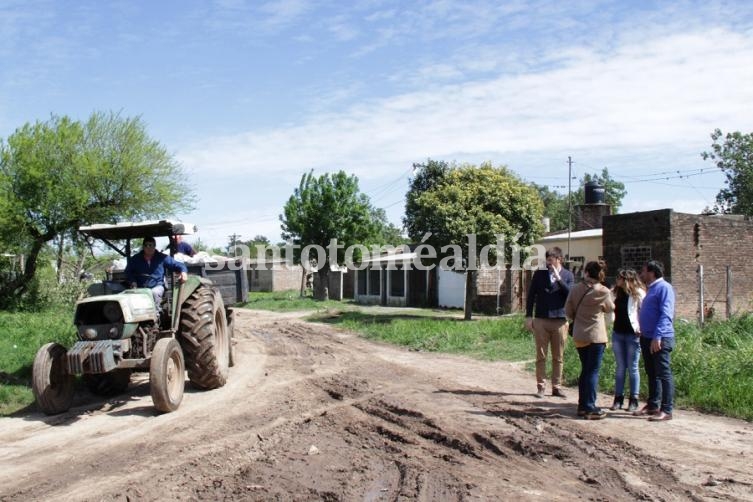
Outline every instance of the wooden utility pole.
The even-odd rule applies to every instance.
[[[571,232],[572,226],[572,206],[571,191],[572,169],[572,161],[571,156],[568,156],[568,167],[569,165],[568,174],[568,227],[567,250],[567,257],[568,267],[569,269],[570,251]]]

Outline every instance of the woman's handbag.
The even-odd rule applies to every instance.
[[[593,288],[589,285],[586,292],[584,293],[576,306],[575,312],[574,314],[573,321],[569,323],[568,328],[568,334],[571,338],[573,335],[574,325],[575,319],[577,316],[577,312],[580,305],[585,297],[590,291]]]

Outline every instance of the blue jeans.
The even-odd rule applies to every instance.
[[[588,412],[597,411],[596,400],[599,378],[599,372],[601,365],[606,344],[604,343],[593,343],[587,346],[577,349],[581,363],[581,371],[578,382],[579,386],[579,391],[578,408]]]
[[[647,375],[649,392],[648,400],[648,405],[650,409],[660,409],[667,414],[671,414],[673,409],[674,387],[673,376],[670,365],[671,361],[671,353],[675,345],[675,341],[674,337],[666,337],[661,339],[661,350],[651,355],[650,348],[652,340],[651,338],[640,337],[640,343],[644,360],[644,367]]]
[[[612,335],[612,347],[614,354],[616,366],[615,383],[615,396],[623,396],[626,372],[629,376],[630,397],[639,395],[640,382],[639,369],[640,347],[640,338],[634,334],[622,333],[614,331]]]

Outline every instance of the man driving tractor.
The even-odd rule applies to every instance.
[[[125,271],[130,287],[151,288],[155,304],[160,307],[165,290],[165,269],[180,273],[180,283],[187,281],[187,268],[185,264],[174,259],[170,256],[156,250],[156,242],[154,237],[145,237],[142,242],[142,249],[128,259]]]

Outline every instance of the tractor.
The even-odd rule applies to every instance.
[[[162,304],[157,306],[149,288],[128,289],[124,271],[110,271],[105,281],[88,286],[88,295],[76,303],[74,322],[78,339],[69,350],[57,343],[48,343],[38,350],[33,365],[32,389],[38,406],[45,414],[55,414],[67,411],[72,404],[77,374],[94,394],[109,396],[124,392],[128,386],[133,372],[148,372],[151,396],[155,408],[162,413],[176,411],[183,399],[186,371],[192,386],[201,389],[215,389],[226,384],[232,360],[232,310],[226,308],[221,288],[208,278],[204,266],[189,266],[188,280],[182,284],[169,273]],[[171,253],[177,248],[175,236],[194,233],[195,227],[179,222],[163,220],[146,222],[90,225],[78,229],[84,236],[101,241],[127,259],[131,254],[131,241],[147,237],[169,237]],[[237,288],[231,283],[230,303]]]

